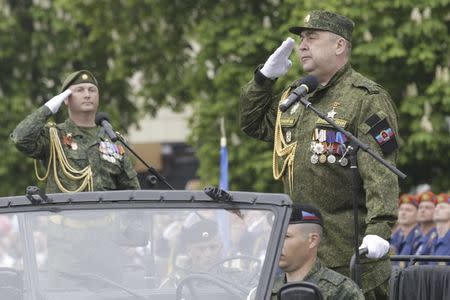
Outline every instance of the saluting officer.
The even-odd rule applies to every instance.
[[[79,70],[69,75],[64,81],[59,94],[48,101],[44,105],[24,119],[15,129],[11,135],[11,139],[19,151],[35,159],[36,176],[39,180],[46,181],[46,193],[126,189],[140,189],[136,172],[128,155],[121,143],[113,143],[105,132],[103,128],[95,124],[95,118],[99,103],[99,95],[98,82],[91,72],[87,70]],[[63,102],[68,108],[69,118],[62,124],[47,123],[48,119],[57,112]],[[46,170],[44,174],[39,174],[37,159],[42,161]]]
[[[324,230],[323,242],[318,254],[324,265],[348,276],[350,259],[353,253],[352,178],[348,158],[349,142],[344,135],[336,131],[315,114],[298,103],[282,113],[277,107],[299,84],[300,80],[292,82],[279,97],[274,91],[275,80],[286,73],[292,65],[289,57],[295,46],[294,40],[288,37],[268,59],[264,65],[256,69],[253,79],[243,88],[240,103],[240,120],[242,130],[252,137],[274,143],[273,168],[274,178],[282,180],[286,191],[292,198],[305,203],[314,203],[320,210],[327,226]],[[312,11],[306,16],[302,25],[290,28],[290,32],[301,36],[298,48],[299,60],[305,72],[316,77],[319,83],[318,89],[309,94],[306,99],[319,110],[323,111],[339,125],[348,130],[384,158],[394,165],[397,157],[397,111],[388,93],[378,84],[366,78],[351,67],[350,62],[354,22],[343,16],[325,11]],[[367,256],[377,261],[362,260],[362,283],[366,299],[387,299],[391,267],[387,254],[389,247],[388,239],[396,219],[396,202],[398,195],[398,181],[396,175],[378,163],[364,151],[358,151],[358,171],[364,184],[359,196],[362,201],[359,206],[360,239],[369,251]]]

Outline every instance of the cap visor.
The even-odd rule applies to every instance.
[[[305,27],[301,27],[295,26],[297,27],[291,27],[289,28],[289,32],[294,33],[292,34],[300,35],[303,30],[305,30]]]

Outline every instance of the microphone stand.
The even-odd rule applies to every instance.
[[[151,184],[155,184],[158,180],[166,185],[169,189],[174,190],[174,189],[158,171],[151,166],[146,163],[133,149],[129,147],[122,135],[118,132],[116,132],[117,138],[128,150],[146,166],[148,170],[148,172],[152,174],[152,175],[149,180]]]
[[[312,106],[311,102],[307,101],[304,97],[300,97],[299,100],[306,108],[311,110],[321,118],[325,120],[337,130],[346,136],[350,143],[347,149],[349,150],[350,156],[350,166],[352,173],[353,214],[354,220],[354,248],[355,254],[354,271],[352,274],[352,278],[358,285],[361,289],[361,268],[359,260],[359,243],[358,238],[359,234],[358,217],[358,203],[360,203],[359,195],[362,188],[362,181],[359,175],[357,161],[357,151],[361,149],[369,154],[392,172],[402,179],[406,179],[406,175],[380,156],[352,134],[350,132],[339,126],[329,117]]]

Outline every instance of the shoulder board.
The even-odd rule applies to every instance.
[[[346,278],[342,275],[330,269],[326,268],[322,273],[321,280],[325,280],[336,286],[339,286],[345,279]]]
[[[357,88],[363,89],[369,93],[370,94],[378,94],[381,92],[382,88],[380,85],[364,77],[360,74],[356,72],[355,73],[355,77],[353,82],[352,83],[353,86]]]

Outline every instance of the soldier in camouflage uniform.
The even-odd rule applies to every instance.
[[[121,144],[112,142],[103,128],[94,124],[99,101],[98,83],[92,73],[86,70],[80,70],[69,75],[63,83],[60,94],[54,97],[37,110],[25,118],[15,129],[11,135],[11,139],[19,150],[28,156],[42,161],[47,170],[46,174],[41,178],[36,167],[36,174],[40,180],[46,180],[46,193],[65,192],[73,192],[99,190],[134,189],[140,189],[137,174],[127,153]],[[48,119],[57,112],[63,101],[68,106],[69,118],[62,124],[47,123]]]
[[[37,162],[35,161],[36,174],[39,180],[46,180],[46,193],[77,192],[99,190],[140,189],[137,174],[128,155],[121,144],[112,142],[102,127],[95,124],[95,118],[99,102],[98,84],[96,78],[88,70],[80,70],[71,74],[64,80],[60,94],[47,101],[44,105],[24,119],[15,129],[11,135],[11,139],[19,150],[34,159],[42,161],[47,173],[41,177],[38,173]],[[143,219],[132,216],[119,216],[115,213],[92,212],[68,216],[63,213],[50,216],[47,240],[48,258],[49,284],[59,287],[77,285],[74,281],[63,277],[62,272],[75,274],[92,273],[119,282],[123,273],[126,256],[121,246],[146,244],[146,238],[136,239],[127,235],[128,227],[130,232],[143,232],[144,236],[147,229]],[[57,112],[63,101],[68,108],[69,118],[62,124],[47,123],[48,119]]]
[[[322,236],[323,222],[322,216],[319,210],[309,205],[304,205],[294,204],[279,263],[280,268],[285,272],[281,276],[276,279],[272,293],[272,299],[276,299],[278,291],[285,283],[289,283],[301,281],[311,282],[317,285],[325,300],[335,300],[340,299],[345,300],[360,299],[364,299],[362,292],[356,284],[351,279],[323,266],[317,257],[317,253]]]
[[[292,82],[280,96],[274,93],[275,80],[286,73],[292,65],[289,57],[296,43],[289,37],[269,58],[264,65],[257,68],[253,79],[243,88],[240,101],[240,120],[242,130],[251,137],[274,143],[273,167],[274,177],[283,181],[286,193],[298,201],[314,203],[321,211],[328,226],[324,231],[323,242],[318,254],[325,265],[345,275],[349,274],[349,264],[353,251],[352,178],[348,158],[349,142],[345,136],[336,131],[314,113],[297,103],[283,113],[278,108],[280,101],[285,99],[299,84],[300,80]],[[304,71],[318,78],[319,87],[305,98],[319,110],[323,111],[339,125],[345,128],[392,164],[397,160],[397,111],[388,93],[379,85],[356,72],[350,65],[351,39],[354,23],[347,18],[327,11],[313,11],[305,17],[303,26],[289,28],[292,33],[300,35],[299,56]],[[380,164],[364,151],[358,151],[357,159],[364,190],[360,192],[359,218],[358,223],[362,235],[358,237],[369,250],[367,257],[375,260],[362,259],[362,284],[367,299],[387,299],[388,284],[391,268],[387,254],[389,247],[388,239],[396,219],[396,200],[398,196],[398,181],[396,175]]]

